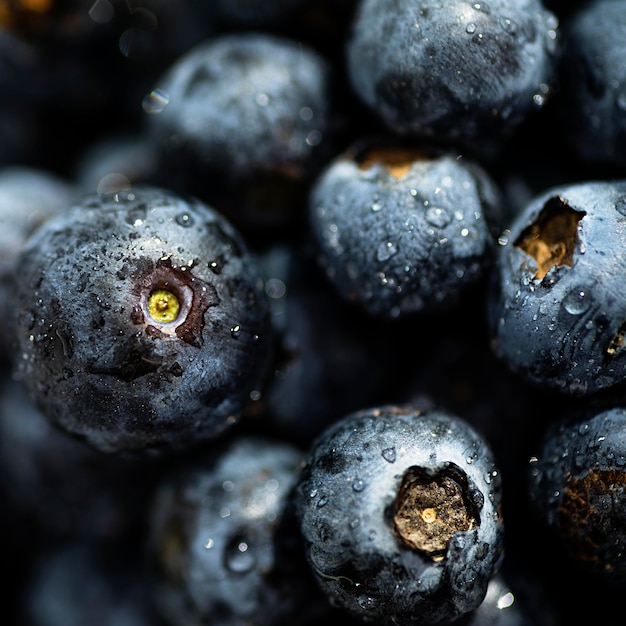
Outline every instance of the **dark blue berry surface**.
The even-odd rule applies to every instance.
[[[91,0],[0,0],[0,549],[4,558],[3,621],[12,626],[317,626],[325,622],[356,626],[567,626],[580,623],[623,626],[624,563],[623,414],[626,409],[626,151],[625,0]]]

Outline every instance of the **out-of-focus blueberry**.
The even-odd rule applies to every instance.
[[[203,42],[179,58],[154,84],[154,88],[144,100],[148,132],[161,158],[161,183],[174,189],[193,193],[214,206],[238,226],[252,233],[264,226],[268,230],[293,223],[301,214],[302,198],[307,185],[326,159],[332,147],[332,97],[329,65],[314,50],[294,40],[274,36],[267,33],[245,32],[227,34]]]
[[[391,330],[387,325],[348,305],[339,298],[316,262],[314,245],[304,245],[291,254],[282,279],[270,274],[264,285],[276,308],[280,305],[280,315],[273,318],[276,327],[277,347],[272,373],[264,388],[261,403],[264,408],[264,416],[259,425],[262,429],[270,429],[278,435],[306,447],[327,426],[347,413],[391,397],[390,387],[395,383],[396,362]]]
[[[620,385],[626,378],[626,352],[622,349],[626,325],[626,293],[622,287],[625,259],[617,252],[626,246],[626,234],[622,225],[626,214],[626,181],[592,181],[568,184],[550,189],[535,197],[521,212],[502,236],[488,309],[494,350],[513,370],[534,384],[567,394],[586,395]]]
[[[463,160],[455,154],[402,145],[387,139],[356,144],[333,160],[321,174],[311,189],[309,203],[309,216],[312,233],[319,250],[319,259],[329,279],[344,300],[356,303],[370,314],[389,319],[416,313],[437,311],[457,303],[463,293],[485,275],[485,269],[491,265],[495,244],[494,222],[500,210],[499,191],[487,172],[474,162]]]
[[[267,304],[255,258],[240,235],[220,213],[193,198],[183,198],[160,188],[145,186],[107,196],[89,195],[49,220],[30,237],[19,258],[12,312],[16,327],[16,375],[24,381],[43,413],[53,422],[103,451],[152,450],[182,447],[216,436],[238,419],[264,374],[272,344]]]
[[[498,572],[503,554],[503,525],[500,513],[501,483],[489,445],[468,423],[438,408],[423,413],[411,407],[386,406],[359,411],[344,417],[328,428],[312,445],[295,493],[295,505],[305,543],[307,558],[319,584],[332,603],[369,623],[401,625],[447,623],[477,608],[484,599],[490,579]]]
[[[564,26],[563,35],[564,42],[560,68],[560,87],[557,99],[560,114],[559,121],[564,125],[564,134],[581,160],[592,167],[613,166],[622,173],[626,171],[626,66],[624,59],[626,52],[626,2],[622,0],[597,0],[582,5]]]
[[[7,322],[11,315],[8,308],[13,286],[13,277],[16,261],[28,237],[46,220],[66,208],[77,197],[77,191],[70,181],[44,169],[19,165],[11,165],[0,169],[0,315],[2,319],[0,326],[0,360],[12,361],[10,349],[10,332]]]
[[[0,487],[14,511],[31,524],[38,534],[54,541],[83,537],[97,542],[121,537],[138,528],[143,522],[152,487],[158,481],[159,469],[155,460],[127,458],[103,453],[57,428],[35,407],[22,384],[8,379],[0,387]]]
[[[323,596],[317,594],[302,554],[298,531],[290,512],[290,494],[297,480],[304,454],[292,445],[274,440],[243,435],[204,450],[175,466],[157,490],[151,514],[148,547],[154,590],[154,602],[170,624],[177,626],[200,626],[211,622],[225,626],[264,626],[293,623],[311,619],[308,613],[326,605]]]
[[[88,624],[102,626],[157,626],[165,624],[153,608],[149,595],[140,551],[124,542],[95,542],[69,539],[63,542],[49,544],[42,548],[30,565],[30,572],[23,589],[17,626],[84,626]]]

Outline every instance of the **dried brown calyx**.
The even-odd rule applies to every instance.
[[[584,215],[585,211],[575,211],[561,196],[555,196],[547,201],[537,218],[531,225],[524,229],[514,244],[516,246],[535,259],[537,266],[537,271],[533,279],[542,280],[553,266],[573,266],[573,257],[578,239],[578,224]]]
[[[396,498],[393,519],[393,530],[403,543],[426,554],[434,560],[442,560],[445,554],[450,540],[456,532],[467,532],[479,526],[479,513],[467,495],[467,484],[460,472],[447,468],[435,474],[418,467],[413,467],[408,469],[404,476]]]
[[[405,176],[409,171],[412,165],[417,161],[428,159],[428,156],[422,151],[415,148],[400,146],[382,146],[374,148],[368,150],[356,158],[356,162],[361,170],[366,170],[377,164],[381,165],[394,177],[399,179]]]
[[[616,564],[604,561],[602,547],[612,544],[613,537],[620,534],[624,522],[619,508],[607,506],[607,502],[619,502],[626,492],[626,474],[620,470],[612,469],[603,470],[593,469],[581,477],[568,476],[558,512],[560,530],[572,555],[578,560],[585,563],[590,569],[600,571],[610,571]],[[616,555],[616,562],[620,559]]]

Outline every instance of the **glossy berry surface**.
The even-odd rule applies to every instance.
[[[174,448],[216,436],[239,418],[264,369],[271,342],[267,334],[267,307],[260,287],[255,262],[238,234],[220,214],[200,202],[147,186],[111,196],[90,196],[51,219],[29,240],[20,258],[15,303],[19,363],[17,375],[23,380],[47,418],[104,451]]]
[[[430,152],[411,145],[395,144],[388,140],[356,145],[336,158],[318,178],[311,191],[309,202],[310,227],[319,251],[319,260],[331,282],[344,300],[356,303],[368,313],[385,318],[397,318],[416,313],[437,311],[457,303],[464,292],[482,278],[491,262],[495,245],[494,220],[500,210],[498,189],[487,173],[477,164],[461,159],[455,154]]]
[[[623,556],[626,549],[626,536],[623,523],[626,510],[626,410],[619,406],[597,411],[591,416],[559,420],[548,429],[529,467],[529,488],[535,512],[563,549],[570,561],[582,575],[590,575],[609,585],[623,586],[626,576],[626,569]]]
[[[495,351],[511,368],[532,383],[567,394],[586,395],[621,385],[626,373],[626,354],[622,350],[625,323],[626,301],[622,287],[623,257],[615,252],[622,249],[626,242],[623,221],[626,214],[626,185],[623,181],[605,182],[596,181],[570,184],[548,190],[532,200],[518,216],[505,235],[499,252],[489,310]]]
[[[430,0],[424,3],[413,0],[366,0],[358,6],[347,48],[348,75],[355,91],[368,106],[373,109],[389,128],[398,134],[435,137],[438,141],[450,141],[470,144],[477,138],[485,139],[509,133],[543,104],[554,78],[558,21],[538,0],[499,0],[484,2],[461,0]]]
[[[477,608],[485,598],[488,582],[497,572],[503,553],[503,526],[500,514],[500,481],[491,451],[482,437],[460,418],[436,409],[422,413],[412,408],[387,406],[360,411],[343,417],[325,431],[312,446],[296,491],[296,506],[310,566],[331,602],[370,624],[429,624],[449,622]]]

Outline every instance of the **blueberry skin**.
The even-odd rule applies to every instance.
[[[588,3],[575,12],[564,28],[563,37],[564,44],[560,67],[560,92],[558,98],[560,117],[565,133],[579,158],[585,163],[595,167],[601,164],[618,168],[623,172],[626,166],[626,67],[623,61],[626,51],[626,24],[623,19],[626,12],[626,3],[622,0],[604,0]]]
[[[268,311],[255,259],[236,230],[214,209],[192,198],[184,199],[168,191],[153,187],[141,187],[111,196],[89,196],[52,218],[29,239],[19,260],[14,302],[18,360],[15,376],[24,381],[43,413],[54,423],[105,452],[134,451],[168,451],[217,436],[240,417],[251,391],[255,389],[266,368],[271,345]]]
[[[358,7],[347,49],[347,66],[348,76],[357,95],[376,112],[388,127],[399,134],[431,137],[441,140],[474,144],[476,139],[496,138],[501,141],[543,104],[550,90],[556,71],[558,22],[554,14],[546,10],[539,0],[497,0],[486,3],[467,0],[430,0],[426,2],[413,0],[366,0]]]
[[[501,484],[493,456],[484,439],[468,423],[438,408],[422,413],[410,407],[385,406],[352,413],[328,428],[313,444],[295,492],[295,505],[304,539],[307,559],[320,585],[332,603],[367,622],[383,624],[431,624],[451,621],[477,608],[484,599],[489,581],[499,568],[503,553],[504,528],[500,513]],[[447,514],[457,517],[458,526],[445,528]],[[442,525],[429,535],[427,526],[434,522]]]
[[[212,623],[228,626],[265,626],[294,623],[298,616],[306,617],[315,603],[324,599],[315,590],[302,555],[297,526],[291,523],[289,495],[297,480],[305,454],[290,444],[257,436],[244,435],[231,438],[218,447],[211,447],[175,466],[157,490],[150,516],[148,551],[153,574],[154,603],[173,626],[197,626]]]
[[[230,218],[237,226],[251,231],[263,226],[270,230],[291,220],[298,207],[305,186],[326,159],[331,145],[330,66],[313,49],[297,41],[267,33],[244,32],[227,34],[202,42],[180,57],[155,83],[155,91],[143,102],[147,113],[147,131],[160,157],[162,174],[170,187],[191,192],[210,203]]]
[[[495,244],[492,228],[499,211],[499,191],[487,173],[475,163],[458,159],[457,154],[432,152],[385,143],[379,145],[366,143],[366,148],[356,144],[333,160],[317,179],[310,192],[309,205],[309,220],[313,237],[319,249],[319,260],[330,280],[344,300],[356,303],[370,314],[390,319],[417,313],[437,311],[456,304],[464,291],[484,276],[492,260]]]
[[[626,514],[626,408],[614,407],[593,412],[587,409],[585,417],[568,415],[549,426],[539,445],[537,455],[532,457],[529,467],[529,490],[534,512],[550,531],[577,572],[594,578],[603,583],[622,587],[626,581],[626,567],[623,556],[626,549],[626,535],[623,524]]]
[[[626,316],[626,299],[623,288],[623,258],[618,252],[626,243],[624,220],[626,213],[626,181],[590,181],[573,183],[554,187],[535,197],[521,212],[502,236],[489,299],[488,313],[493,349],[499,358],[526,380],[545,389],[578,396],[586,396],[602,390],[615,389],[626,378],[626,354],[622,348]]]

